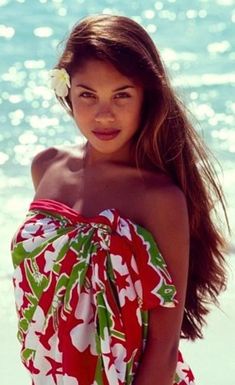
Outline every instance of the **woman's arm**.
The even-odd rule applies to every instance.
[[[145,210],[146,215],[145,220],[145,227],[152,233],[161,252],[167,264],[168,270],[176,287],[178,303],[175,308],[158,307],[149,311],[149,321],[148,338],[145,350],[136,375],[133,385],[172,385],[174,381],[180,335],[183,316],[187,284],[189,255],[189,235],[188,216],[185,198],[182,192],[176,186],[169,186],[169,187],[149,193],[146,199]]]

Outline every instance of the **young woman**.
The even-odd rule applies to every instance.
[[[201,337],[209,302],[216,302],[217,295],[225,286],[224,257],[222,253],[224,240],[211,216],[217,199],[224,205],[222,193],[204,147],[186,116],[185,110],[170,86],[167,75],[154,43],[142,27],[128,17],[101,15],[86,18],[76,25],[67,40],[64,51],[52,73],[52,85],[59,100],[72,117],[86,140],[85,145],[60,149],[51,147],[37,155],[32,161],[32,177],[36,192],[25,221],[14,235],[11,246],[15,269],[14,282],[19,320],[19,338],[22,344],[22,361],[29,371],[34,385],[62,384],[67,385],[194,385],[194,377],[179,351],[180,336],[194,340]]]

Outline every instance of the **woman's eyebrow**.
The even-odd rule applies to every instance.
[[[130,85],[125,85],[123,86],[118,88],[112,91],[114,92],[124,90],[128,88],[135,88],[134,86]],[[84,88],[93,92],[97,92],[97,91],[88,86],[84,84],[77,84],[76,87],[80,87]]]

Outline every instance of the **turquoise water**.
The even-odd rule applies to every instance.
[[[0,195],[1,210],[0,223],[0,249],[1,253],[0,274],[1,297],[0,302],[0,336],[2,343],[0,350],[0,375],[2,385],[11,385],[18,378],[20,385],[29,383],[26,375],[19,362],[19,348],[15,338],[16,322],[10,282],[12,267],[9,252],[10,237],[20,222],[34,194],[29,168],[33,155],[45,147],[79,141],[79,132],[71,120],[56,102],[53,94],[48,87],[48,72],[55,63],[59,52],[57,46],[77,20],[91,13],[114,13],[126,15],[133,18],[144,26],[157,44],[168,70],[174,86],[194,115],[196,126],[221,164],[223,171],[220,175],[228,202],[228,210],[233,231],[235,227],[235,171],[234,167],[235,153],[235,101],[234,97],[235,77],[235,37],[235,0],[199,1],[174,0],[162,1],[90,0],[71,1],[67,0],[42,1],[30,0],[0,0]],[[221,379],[229,366],[225,363],[223,352],[223,341],[221,342],[219,359],[215,356],[206,369],[203,357],[207,357],[206,352],[215,342],[209,333],[204,345],[200,345],[203,364],[202,369],[193,353],[194,346],[185,346],[199,379],[207,385],[221,385],[225,383]],[[231,309],[230,303],[234,298],[231,289],[223,298],[226,308]],[[232,372],[232,368],[227,375],[226,385],[234,385]],[[207,329],[217,333],[218,317],[217,312],[212,320],[216,326]],[[212,375],[220,359],[221,366],[220,374]],[[230,337],[224,334],[224,340],[232,345]],[[234,241],[231,239],[231,250],[234,251]],[[234,317],[232,313],[227,318]],[[208,339],[211,345],[206,345]]]

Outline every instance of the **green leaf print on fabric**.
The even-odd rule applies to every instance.
[[[29,267],[28,263],[26,263],[25,266],[26,275],[28,283],[31,287],[32,293],[26,293],[26,297],[28,301],[28,305],[23,311],[23,316],[19,322],[19,328],[23,330],[25,332],[27,332],[28,328],[33,317],[35,311],[37,307],[39,298],[40,298],[41,294],[46,286],[47,286],[48,280],[44,275],[43,278],[40,282],[36,281],[35,283],[35,273],[37,270],[36,266],[34,264],[34,271],[32,272]]]
[[[125,333],[119,331],[114,329],[112,329],[111,332],[111,336],[113,336],[119,339],[120,340],[125,341]]]
[[[171,285],[168,285],[163,282],[161,286],[157,291],[164,300],[164,302],[166,305],[166,307],[168,303],[171,308],[172,299],[174,296],[174,295],[176,292],[175,286]]]
[[[48,278],[43,274],[39,273],[39,267],[38,267],[36,262],[32,263],[29,264],[29,261],[25,261],[25,268],[27,279],[28,282],[31,288],[33,295],[33,297],[36,297],[37,301],[40,297],[42,292],[46,287],[48,284]],[[32,298],[32,295],[27,298]],[[34,299],[33,302],[35,303]]]
[[[24,349],[22,353],[22,357],[24,361],[26,361],[30,358],[33,358],[35,354],[35,350],[31,349]]]
[[[99,291],[96,296],[97,306],[98,314],[97,312],[98,318],[98,331],[99,337],[103,340],[105,340],[106,335],[105,334],[105,329],[110,330],[114,325],[111,311],[107,308],[107,304],[104,298],[104,291]]]
[[[148,330],[148,326],[149,312],[147,311],[141,310],[142,329],[143,346],[144,348],[145,346],[145,345],[147,338]]]
[[[22,332],[20,331],[26,332],[28,330],[29,324],[29,323],[26,316],[25,317],[25,312],[26,312],[27,315],[27,312],[25,310],[24,313],[23,311],[24,317],[21,318],[18,324],[19,328],[20,328],[19,332],[20,332],[22,338]],[[31,319],[30,320],[31,322]]]
[[[73,240],[70,245],[70,249],[76,251],[78,261],[74,264],[71,272],[67,281],[66,288],[64,304],[65,304],[65,310],[70,313],[72,310],[70,303],[72,296],[72,292],[73,288],[77,287],[80,292],[85,283],[86,275],[87,275],[87,271],[90,261],[91,256],[97,252],[97,245],[91,243],[91,239],[93,236],[94,231],[90,230],[87,236],[82,232],[80,236]]]
[[[114,283],[115,283],[115,277],[111,261],[110,257],[110,253],[107,253],[107,262],[106,264],[107,274],[110,280]]]
[[[39,246],[37,246],[31,250],[27,251],[26,246],[27,248],[27,239],[20,243],[14,246],[14,248],[12,252],[12,256],[13,264],[15,268],[20,265],[20,263],[24,261],[27,258],[32,259],[34,258],[44,251],[47,246],[48,243],[52,243],[56,240],[63,235],[66,235],[71,230],[67,229],[59,229],[56,231],[56,235],[52,237],[48,240],[47,239],[43,241],[43,239]]]
[[[133,380],[133,369],[134,359],[136,354],[136,350],[135,350],[132,355],[132,356],[128,362],[127,363],[126,369],[125,384],[127,385],[131,385]]]
[[[57,257],[53,266],[53,271],[57,274],[59,274],[61,267],[61,263],[64,258],[65,257],[67,252],[69,248],[69,242],[66,242],[60,250],[57,250],[58,254],[58,257]]]
[[[142,227],[137,225],[137,227],[136,225],[137,232],[143,239],[146,245],[148,246],[147,249],[149,253],[151,263],[166,274],[168,275],[168,272],[166,268],[166,264],[162,256],[154,239],[150,232],[149,232]]]
[[[137,225],[136,228],[137,232],[142,238],[146,247],[149,257],[148,264],[153,266],[156,270],[162,272],[162,279],[159,284],[152,291],[152,293],[157,295],[161,300],[161,304],[166,307],[174,307],[177,301],[174,302],[174,298],[176,293],[175,285],[171,284],[171,277],[168,271],[166,263],[160,252],[156,243],[151,233],[142,227]],[[168,284],[167,282],[168,279]]]
[[[97,385],[104,385],[103,382],[103,375],[102,377],[103,367],[102,358],[103,357],[99,356],[97,362],[97,364],[95,374],[95,381]]]

